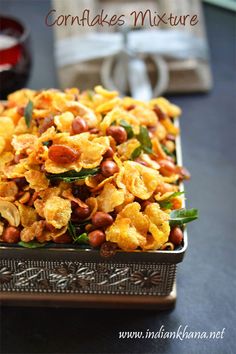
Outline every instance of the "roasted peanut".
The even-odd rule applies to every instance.
[[[181,229],[182,228],[177,227],[173,227],[175,228],[172,228],[169,236],[169,241],[173,243],[173,244],[177,246],[181,244],[183,239],[183,233]]]
[[[67,233],[66,233],[64,234],[63,234],[59,236],[54,238],[53,241],[56,243],[71,243],[72,241],[72,240],[71,236]]]
[[[116,163],[110,160],[105,160],[107,161],[103,161],[101,165],[101,171],[103,176],[105,177],[109,177],[113,175],[115,175],[113,174],[119,171],[119,169]]]
[[[110,147],[109,147],[105,154],[102,156],[106,159],[107,158],[112,158],[114,154],[114,150]]]
[[[78,207],[78,203],[76,203],[76,202],[72,200],[71,202],[71,206],[72,210],[74,210]]]
[[[98,134],[99,133],[99,129],[97,128],[92,128],[89,130],[90,134]]]
[[[158,162],[160,166],[160,171],[159,169],[160,173],[164,176],[166,176],[168,177],[174,174],[175,173],[176,167],[173,162],[166,160],[162,159],[164,160],[158,160]]]
[[[52,116],[48,117],[47,117],[43,119],[41,125],[39,127],[39,133],[42,134],[48,129],[53,126],[54,126],[54,117]]]
[[[58,164],[69,164],[74,162],[78,159],[79,153],[74,149],[64,145],[53,145],[49,148],[48,155],[49,159]]]
[[[160,121],[165,119],[167,118],[167,114],[157,105],[156,104],[154,108],[153,109],[153,110],[156,114],[158,118]]]
[[[176,173],[179,174],[181,180],[182,179],[187,179],[187,180],[191,178],[191,174],[190,173],[186,168],[181,166],[177,166],[176,169]]]
[[[148,166],[148,164],[144,161],[142,161],[139,157],[135,159],[135,163],[136,162],[144,166]]]
[[[174,157],[168,155],[166,158],[167,160],[173,162],[171,163],[175,163],[175,161]],[[175,172],[176,174],[176,171]]]
[[[172,140],[170,141],[175,142],[176,139],[174,135],[170,134],[167,134],[166,138],[169,140]]]
[[[127,107],[126,108],[127,111],[133,110],[135,107],[135,105],[133,104],[131,105],[130,105]]]
[[[88,232],[90,232],[94,230],[94,228],[92,224],[87,224],[85,227],[85,231]]]
[[[107,128],[106,133],[108,135],[112,136],[116,142],[118,144],[125,143],[123,142],[127,141],[127,135],[126,131],[123,127],[119,126],[111,126]]]
[[[25,106],[20,106],[17,108],[17,112],[20,116],[24,116],[25,112]]]
[[[149,126],[148,128],[149,132],[151,132],[153,134],[156,132],[157,128],[156,124],[155,126]]]
[[[20,232],[17,228],[10,226],[4,230],[2,237],[4,242],[11,243],[17,243],[20,239]]]
[[[72,134],[78,134],[88,131],[88,126],[85,120],[79,117],[77,117],[73,120],[72,125]]]
[[[98,174],[93,177],[95,182],[98,184],[104,180],[104,176],[100,173]]]
[[[113,223],[113,219],[111,215],[107,213],[98,211],[100,212],[96,212],[92,217],[92,224],[96,227],[100,228],[101,227],[105,227],[109,226]]]
[[[87,218],[90,214],[90,212],[91,212],[89,207],[88,206],[85,208],[81,208],[83,207],[78,206],[73,212],[75,218],[77,217],[78,220],[83,220]]]
[[[166,193],[168,192],[172,192],[173,190],[173,186],[167,183],[163,182],[164,183],[160,183],[157,187],[156,192],[161,194],[161,195]]]
[[[95,247],[99,247],[104,241],[105,243],[105,235],[103,231],[99,230],[95,230],[93,231],[88,234],[89,242],[91,246],[97,248]]]

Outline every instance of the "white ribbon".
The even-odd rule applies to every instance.
[[[136,98],[150,99],[150,83],[148,83],[148,77],[145,71],[143,56],[148,55],[152,57],[158,72],[158,81],[153,95],[161,94],[167,88],[168,82],[168,71],[167,66],[162,58],[170,58],[179,60],[190,59],[197,59],[208,60],[208,49],[204,39],[194,36],[191,32],[169,29],[143,29],[130,31],[126,35],[126,43],[124,43],[124,33],[112,33],[94,32],[79,36],[69,37],[60,40],[56,42],[55,53],[57,67],[61,67],[97,59],[104,59],[101,70],[102,74],[102,81],[108,89],[117,89],[125,94],[128,81],[132,95]],[[127,81],[120,79],[117,86],[116,84],[119,77],[117,74],[115,80],[111,69],[114,59],[118,57],[125,64],[124,55],[127,56],[129,63],[124,67],[123,74]],[[122,65],[118,64],[117,72],[122,73],[121,69]],[[139,87],[142,82],[143,87]]]
[[[208,51],[204,39],[197,37],[186,31],[172,30],[164,29],[166,30],[156,29],[154,30],[145,29],[130,31],[127,35],[127,48],[134,53],[139,54],[154,54],[177,59],[186,59],[191,58],[204,59],[208,59]],[[60,67],[86,61],[103,58],[117,54],[123,49],[123,33],[101,33],[95,32],[79,36],[69,37],[57,41],[55,49],[57,66]]]

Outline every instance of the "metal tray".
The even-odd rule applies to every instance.
[[[75,248],[71,246],[56,245],[50,248],[34,249],[27,249],[12,245],[0,245],[0,301],[6,305],[72,306],[91,307],[115,307],[168,309],[175,305],[176,295],[175,281],[177,264],[181,262],[187,248],[187,234],[185,229],[183,247],[173,251],[152,251],[144,252],[140,251],[128,252],[119,251],[110,259],[102,259],[98,250]],[[182,165],[182,158],[180,136],[176,141],[176,151],[178,164]]]

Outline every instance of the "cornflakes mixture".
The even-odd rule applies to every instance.
[[[186,169],[176,164],[175,147],[175,138],[180,133],[173,121],[181,114],[180,108],[161,97],[145,103],[128,97],[121,99],[116,92],[110,92],[98,85],[93,91],[80,92],[77,88],[68,89],[63,92],[55,89],[36,91],[25,89],[9,94],[7,103],[0,104],[0,241],[30,248],[39,247],[54,243],[73,244],[77,247],[85,247],[101,248],[105,254],[111,250],[121,249],[125,251],[142,250],[173,250],[183,244],[183,224],[197,218],[195,209],[187,210],[182,208],[183,192],[179,192],[179,181],[190,177]]]

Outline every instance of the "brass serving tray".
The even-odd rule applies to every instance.
[[[86,307],[145,308],[166,309],[174,307],[176,299],[175,277],[177,264],[182,261],[187,247],[187,234],[185,229],[183,247],[174,251],[162,250],[144,252],[140,251],[129,252],[119,251],[110,259],[102,259],[98,250],[76,248],[69,245],[57,245],[44,248],[28,249],[14,245],[0,244],[1,255],[0,260],[0,300],[4,305],[71,306]],[[180,136],[176,140],[176,152],[178,164],[182,166],[182,158]]]

